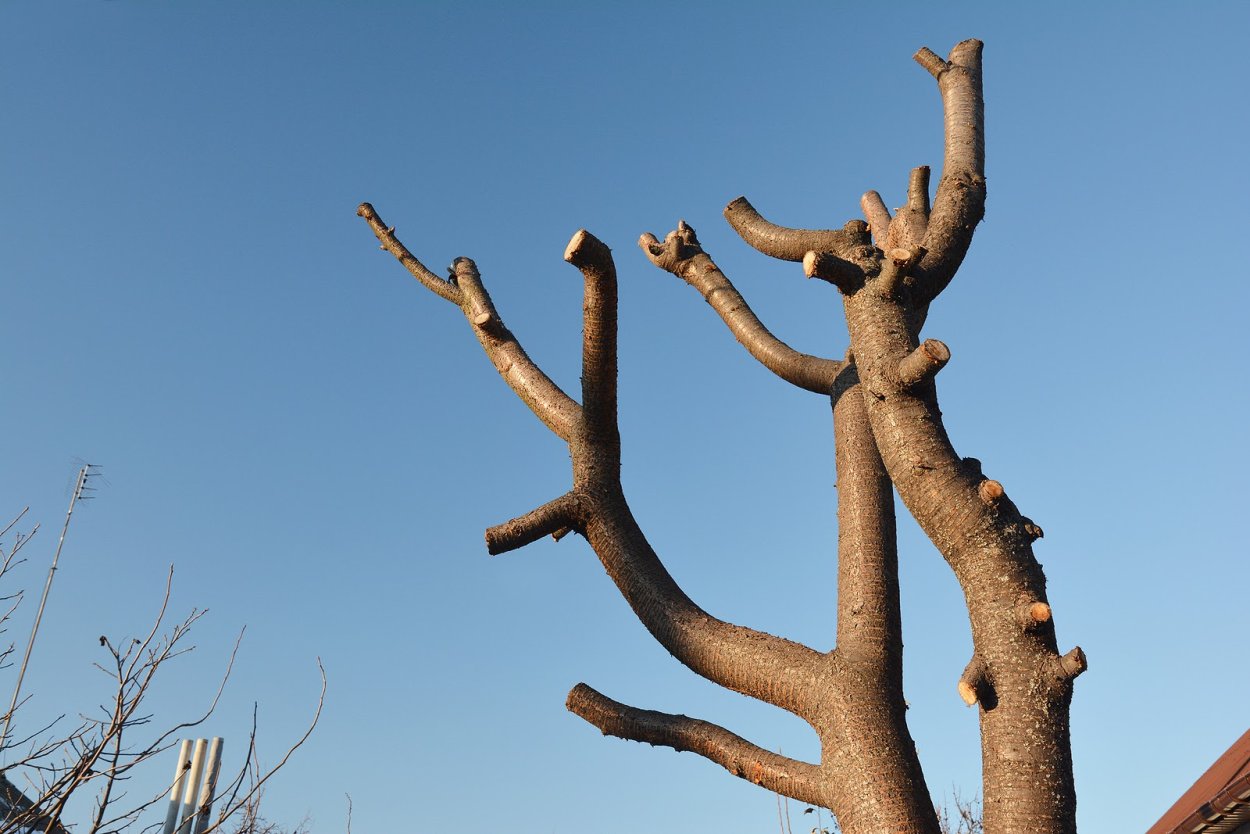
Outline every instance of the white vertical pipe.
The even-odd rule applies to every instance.
[[[177,823],[183,791],[185,777],[187,772],[186,767],[192,744],[191,739],[183,739],[180,745],[175,775],[171,789],[167,813],[161,834],[172,834]]]
[[[178,834],[190,834],[192,821],[195,811],[195,802],[199,789],[207,745],[207,740],[202,738],[196,740],[193,754],[191,759],[192,763],[183,794],[181,821],[178,830]]]
[[[216,784],[221,764],[221,755],[224,744],[224,739],[220,737],[214,737],[211,741],[205,766],[203,785],[199,795],[196,820],[193,830],[194,834],[201,834],[208,828]]]

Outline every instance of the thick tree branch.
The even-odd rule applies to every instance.
[[[640,621],[664,648],[690,670],[724,687],[774,705],[808,719],[819,698],[817,682],[827,666],[824,656],[808,647],[780,637],[720,620],[696,605],[678,585],[649,544],[616,484],[595,484],[592,479],[583,489],[596,495],[583,532],[611,578]],[[574,447],[575,472],[583,472],[582,454]]]
[[[617,422],[617,280],[615,266],[609,248],[583,228],[574,235],[564,253],[564,260],[578,268],[584,274],[582,396],[584,424],[589,442],[601,444],[619,467],[619,441]]]
[[[484,532],[489,555],[497,555],[523,547],[549,535],[558,538],[564,537],[562,531],[567,531],[581,524],[579,499],[576,493],[570,492],[539,507],[529,513],[488,529]]]
[[[459,306],[461,302],[459,288],[436,275],[425,267],[396,237],[394,227],[387,227],[370,203],[365,202],[358,207],[357,214],[365,219],[379,240],[382,249],[391,252],[417,280],[437,295]]]
[[[942,342],[936,339],[927,339],[898,363],[897,378],[901,387],[908,390],[914,390],[923,383],[929,381],[949,362],[951,355],[948,347]]]
[[[963,257],[984,207],[983,107],[981,101],[980,42],[968,40],[954,48],[947,62],[923,50],[916,59],[937,76],[946,115],[946,162],[923,245],[928,251],[915,270],[910,293],[860,292],[844,297],[847,320],[874,438],[899,496],[951,566],[965,595],[972,629],[974,661],[961,679],[960,695],[980,702],[986,830],[1074,833],[1075,823],[1067,706],[1072,672],[1083,665],[1079,656],[1058,657],[1053,624],[1021,622],[1019,601],[1045,602],[1045,578],[1032,552],[1029,525],[1002,489],[956,455],[944,427],[932,378],[950,355],[939,342],[920,343],[918,331],[930,301],[947,284]],[[919,200],[919,183],[914,183],[913,196]]]
[[[923,280],[918,284],[921,300],[926,303],[932,300],[949,284],[968,249],[976,226],[984,216],[986,189],[984,158],[984,107],[982,85],[982,42],[974,39],[956,44],[945,62],[926,48],[918,52],[914,58],[937,79],[943,102],[945,121],[945,148],[943,170],[923,241],[928,253],[919,266]]]
[[[845,660],[859,663],[871,678],[880,698],[897,700],[898,712],[902,713],[902,632],[899,597],[896,525],[892,487],[872,434],[856,368],[848,362],[832,390],[834,424],[838,525],[838,560],[837,651]]]
[[[610,699],[583,683],[573,688],[565,704],[569,710],[599,729],[605,735],[695,753],[721,766],[734,775],[772,791],[806,803],[825,805],[828,800],[822,790],[820,768],[815,765],[791,759],[764,749],[719,726],[700,719],[632,707]]]
[[[653,264],[672,273],[696,289],[724,321],[739,343],[764,366],[778,376],[796,386],[826,396],[844,363],[795,351],[769,331],[760,321],[727,277],[701,248],[693,229],[682,221],[677,230],[669,234],[662,243],[649,233],[642,236],[638,243]]]
[[[856,251],[865,246],[871,246],[871,240],[866,227],[859,220],[851,220],[842,230],[801,230],[776,225],[763,218],[745,197],[739,197],[726,206],[724,215],[729,223],[747,244],[764,254],[778,259],[799,262],[811,251],[837,254],[847,260],[855,260]]]

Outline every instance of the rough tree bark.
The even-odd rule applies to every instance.
[[[832,810],[846,834],[935,834],[940,829],[905,720],[893,489],[950,565],[965,594],[975,653],[956,684],[960,697],[979,708],[982,740],[984,827],[991,834],[1065,834],[1076,830],[1068,719],[1073,680],[1087,665],[1079,647],[1060,655],[1042,572],[1031,551],[1042,530],[1024,516],[974,459],[958,457],[948,439],[937,403],[935,377],[952,356],[942,341],[919,338],[930,305],[954,277],[985,209],[984,132],[980,41],[956,44],[946,60],[923,48],[914,57],[937,81],[945,112],[945,165],[931,206],[927,166],[911,171],[906,205],[891,214],[876,191],[861,198],[865,221],[852,220],[839,230],[795,230],[769,223],[742,197],[729,204],[724,215],[746,243],[768,256],[802,263],[804,274],[828,281],[842,293],[851,346],[842,361],[795,352],[764,326],[683,221],[662,241],[647,233],[638,243],[652,263],[687,282],[705,298],[751,355],[783,380],[832,400],[838,488],[838,620],[836,648],[826,654],[782,638],[719,620],[692,602],[668,573],[631,514],[620,484],[620,440],[616,417],[616,274],[610,250],[584,229],[575,234],[563,257],[585,275],[582,403],[575,402],[532,362],[496,311],[472,260],[457,258],[446,281],[423,267],[367,202],[358,209],[380,241],[426,288],[460,308],[498,372],[539,419],[569,445],[573,463],[572,489],[530,513],[485,531],[492,555],[574,531],[586,538],[643,625],[676,658],[705,679],[794,713],[812,726],[821,741],[821,762],[806,763],[775,754],[707,721],[623,705],[580,683],[569,693],[567,708],[609,735],[691,751],[764,788]]]

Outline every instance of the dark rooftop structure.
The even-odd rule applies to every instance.
[[[50,832],[50,834],[68,834],[59,821],[48,819],[21,790],[9,780],[6,774],[0,771],[0,828],[6,831],[23,832]]]
[[[1250,731],[1247,731],[1221,756],[1211,765],[1146,834],[1250,834]]]

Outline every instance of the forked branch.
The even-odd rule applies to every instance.
[[[581,411],[580,406],[566,394],[533,362],[515,337],[504,324],[482,282],[474,261],[458,257],[453,265],[453,275],[450,283],[439,279],[412,256],[396,236],[394,227],[387,227],[372,206],[366,202],[359,206],[357,214],[365,219],[386,250],[395,254],[421,283],[437,295],[459,306],[471,325],[476,336],[498,372],[518,396],[543,423],[562,439],[569,441]]]
[[[674,581],[635,522],[621,489],[616,418],[616,274],[608,248],[584,230],[575,235],[565,251],[565,259],[583,272],[587,289],[584,310],[583,406],[571,401],[526,356],[492,304],[473,262],[461,257],[453,266],[458,303],[487,353],[513,389],[546,424],[568,442],[573,462],[573,491],[532,512],[487,531],[488,549],[494,554],[514,549],[549,534],[559,536],[571,528],[584,535],[640,621],[670,653],[693,671],[721,685],[799,714],[810,713],[811,685],[822,665],[822,655],[805,646],[717,619],[696,605]],[[674,235],[669,250],[674,266],[690,246],[698,248],[691,229],[688,238]],[[374,211],[365,204],[360,213],[381,223]],[[394,237],[394,230],[382,227],[384,236]]]

